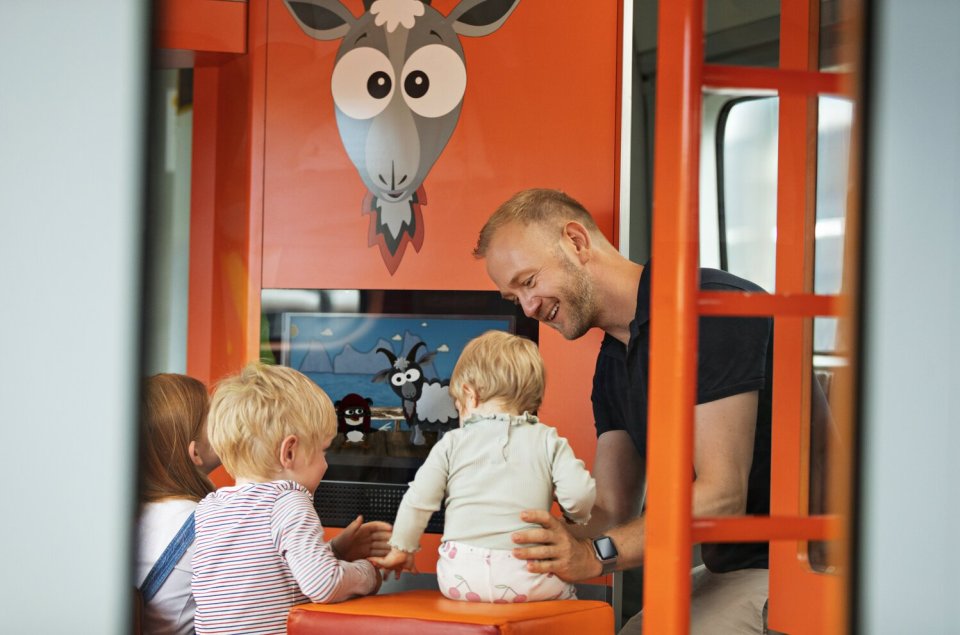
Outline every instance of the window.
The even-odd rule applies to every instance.
[[[702,226],[716,225],[714,231],[702,233],[701,259],[705,266],[717,266],[759,284],[770,292],[775,290],[778,97],[735,97],[707,96],[714,99],[705,101],[705,118],[716,112],[715,134],[703,136],[716,142],[716,201],[706,195],[701,202]],[[815,242],[814,290],[817,294],[837,294],[841,288],[852,105],[849,100],[831,97],[820,97],[818,113],[817,179]],[[836,320],[832,318],[815,318],[814,347],[816,354],[837,352]],[[703,190],[711,183],[705,179]]]

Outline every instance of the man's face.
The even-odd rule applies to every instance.
[[[514,222],[500,228],[494,235],[487,249],[486,262],[488,275],[497,287],[504,298],[520,305],[526,315],[556,329],[567,339],[578,339],[594,325],[597,313],[591,279],[578,260],[572,255],[572,247],[558,235],[552,235],[545,229]]]

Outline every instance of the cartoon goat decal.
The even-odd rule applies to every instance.
[[[427,203],[423,182],[451,136],[459,118],[466,85],[465,57],[458,35],[480,37],[496,31],[508,18],[520,0],[462,0],[445,17],[432,7],[429,0],[364,0],[364,12],[358,19],[338,0],[283,0],[304,33],[318,40],[342,39],[333,71],[331,85],[340,136],[348,155],[368,190],[362,205],[362,212],[369,215],[368,247],[377,244],[390,275],[396,271],[409,242],[418,253],[425,237],[421,207]]]
[[[419,348],[426,345],[422,342],[417,342],[404,357],[398,357],[390,350],[378,347],[377,352],[385,354],[390,362],[390,366],[375,375],[371,381],[380,382],[389,379],[392,390],[401,398],[404,416],[411,430],[412,445],[425,445],[423,430],[438,431],[438,440],[445,432],[459,427],[458,413],[449,391],[449,381],[425,380],[422,366],[430,362],[436,356],[436,352],[428,353],[417,360],[416,355]]]

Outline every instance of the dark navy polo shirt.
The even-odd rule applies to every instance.
[[[699,322],[697,405],[746,392],[759,391],[758,413],[752,465],[748,481],[747,514],[769,514],[770,484],[770,442],[772,363],[772,319],[766,318],[719,317],[700,317]],[[626,430],[641,456],[646,460],[647,438],[650,282],[651,269],[649,261],[643,271],[638,288],[636,315],[630,326],[630,340],[627,347],[608,334],[604,339],[597,359],[592,396],[594,416],[598,436],[610,430]],[[702,557],[709,570],[716,572],[768,567],[767,543],[702,544]],[[723,271],[705,268],[700,270],[700,289],[707,291],[741,291],[764,292],[759,286]]]

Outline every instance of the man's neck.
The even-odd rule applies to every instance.
[[[644,267],[616,253],[607,255],[597,273],[597,287],[600,291],[601,309],[596,325],[611,336],[627,345],[630,338],[630,325],[635,318],[637,306],[637,291]]]

